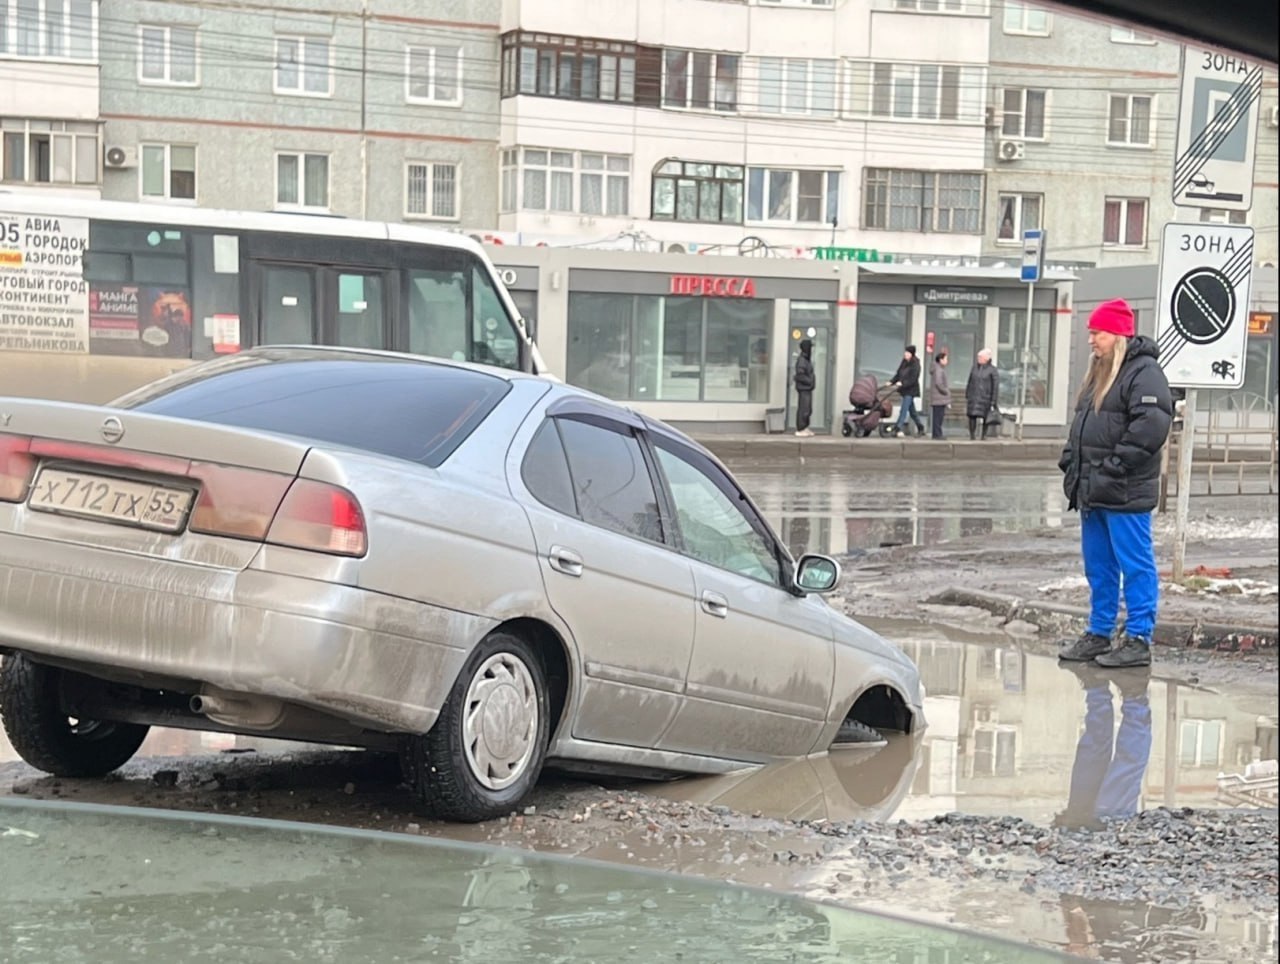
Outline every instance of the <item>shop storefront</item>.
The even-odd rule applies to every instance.
[[[796,399],[791,377],[801,340],[811,340],[817,380],[812,427],[818,433],[837,431],[854,377],[871,372],[884,383],[896,368],[906,343],[918,344],[927,367],[929,346],[947,347],[953,356],[952,383],[962,385],[977,349],[991,346],[1008,372],[1002,384],[1002,403],[1015,412],[1027,289],[997,269],[955,269],[954,277],[921,267],[796,259],[720,257],[504,246],[496,251],[499,269],[525,317],[535,323],[540,350],[557,377],[698,433],[763,432],[767,428],[793,430]],[[1028,424],[1057,432],[1065,422],[1065,386],[1056,361],[1068,354],[1058,313],[1070,310],[1070,277],[1052,278],[1036,293],[1028,383]]]

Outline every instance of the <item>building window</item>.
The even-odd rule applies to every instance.
[[[772,58],[759,58],[758,63],[759,78],[758,83],[759,95],[757,108],[760,113],[823,116],[835,116],[837,70],[835,60],[819,60]]]
[[[82,61],[95,61],[97,56],[97,5],[91,0],[0,0],[0,55]]]
[[[981,233],[981,210],[984,176],[980,173],[927,172],[892,169],[866,168],[864,172],[864,227],[870,229],[947,233]]]
[[[1248,224],[1248,212],[1238,210],[1210,209],[1201,209],[1199,219],[1201,223],[1244,225]]]
[[[872,65],[871,110],[872,116],[914,120],[955,120],[980,121],[981,91],[985,84],[985,73],[982,69],[926,64],[902,64],[876,63]]]
[[[624,155],[519,148],[503,151],[501,204],[504,211],[524,210],[582,214],[580,215],[624,217],[630,214],[630,158]]]
[[[526,32],[512,32],[503,36],[501,92],[504,98],[521,94],[606,102],[643,103],[647,106],[657,106],[657,83],[651,84],[652,90],[637,92],[638,61],[645,76],[657,78],[661,68],[658,50],[621,42]]]
[[[1046,10],[1030,4],[1006,0],[1004,5],[1003,32],[1007,34],[1020,34],[1036,36],[1048,36],[1051,31],[1051,16]]]
[[[965,13],[971,3],[977,8],[980,0],[894,0],[893,9],[900,11],[927,13]]]
[[[1021,400],[1023,369],[1021,361],[1026,335],[1026,310],[1000,309],[996,363],[999,374],[999,405],[1007,411],[1017,408]],[[1033,315],[1028,362],[1026,366],[1026,404],[1033,407],[1046,407],[1052,404],[1052,374],[1054,337],[1052,312],[1036,310]]]
[[[1218,719],[1184,719],[1180,724],[1178,762],[1183,767],[1216,767],[1220,765],[1224,740],[1225,721]]]
[[[1112,26],[1110,38],[1113,43],[1125,44],[1154,45],[1158,42],[1156,37],[1150,34],[1144,33],[1129,27],[1117,26]]]
[[[197,64],[197,34],[194,28],[170,26],[144,25],[139,28],[139,61],[138,80],[143,83],[194,86],[198,83]]]
[[[278,93],[312,96],[331,96],[332,90],[331,42],[325,37],[277,36],[276,41],[275,78],[274,90]]]
[[[618,400],[669,401],[768,402],[769,346],[774,304],[769,300],[573,293],[569,295],[566,370],[567,382]]]
[[[1001,131],[1003,136],[1034,140],[1044,140],[1046,136],[1046,113],[1047,91],[1040,89],[1018,88],[1005,88],[1002,97],[1002,122]]]
[[[99,127],[91,122],[32,120],[5,118],[0,121],[0,178],[4,183],[91,185],[99,182]]]
[[[1110,95],[1110,102],[1107,144],[1115,146],[1126,146],[1149,147],[1153,145],[1153,98],[1148,95]]]
[[[141,193],[144,198],[152,198],[195,201],[196,195],[196,147],[187,145],[145,144],[141,146]]]
[[[279,153],[277,157],[277,208],[328,210],[329,200],[329,158],[326,154],[303,153]]]
[[[838,219],[840,171],[808,171],[750,168],[748,172],[747,222],[764,222],[811,224],[832,224]]]
[[[668,49],[664,51],[662,106],[667,108],[712,110],[724,112],[736,112],[738,94],[739,56],[730,54]]]
[[[463,51],[461,47],[455,46],[406,47],[406,100],[411,103],[424,103],[457,106],[462,104]]]
[[[745,168],[739,166],[672,160],[665,160],[655,168],[652,183],[652,219],[669,221],[742,224]]]
[[[405,213],[407,217],[452,220],[458,219],[458,165],[446,163],[409,162],[406,166],[406,200]]]
[[[829,8],[834,6],[834,0],[756,0],[757,3],[763,6],[817,7],[822,8]]]
[[[1132,198],[1107,198],[1105,202],[1103,245],[1138,247],[1146,247],[1146,228],[1147,200]]]
[[[999,209],[999,217],[997,233],[997,241],[1003,243],[1020,243],[1024,231],[1040,229],[1043,196],[1039,194],[1001,194],[998,199]]]

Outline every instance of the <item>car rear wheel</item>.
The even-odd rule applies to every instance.
[[[434,727],[425,735],[407,738],[402,751],[409,784],[424,813],[442,819],[478,823],[513,811],[535,786],[545,758],[549,731],[547,688],[544,668],[535,650],[522,638],[500,631],[484,639],[465,664]]]
[[[844,721],[839,728],[832,745],[833,747],[842,746],[883,744],[887,742],[884,736],[877,730],[858,721],[849,719]]]
[[[101,777],[117,769],[133,756],[146,738],[149,728],[144,725],[72,718],[61,710],[60,693],[64,671],[32,662],[23,655],[7,656],[0,665],[0,719],[10,743],[24,761],[42,771],[61,777]]]

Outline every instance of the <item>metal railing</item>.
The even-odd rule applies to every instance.
[[[1264,399],[1258,399],[1259,404],[1246,407],[1210,408],[1202,422],[1198,419],[1193,431],[1194,457],[1191,496],[1255,496],[1280,494],[1279,443],[1277,432],[1277,411]],[[1169,501],[1177,495],[1176,454],[1186,432],[1186,426],[1179,421],[1163,454],[1159,511],[1166,512]]]

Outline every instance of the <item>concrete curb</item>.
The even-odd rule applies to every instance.
[[[1279,632],[1275,626],[1263,627],[1180,620],[1158,620],[1154,634],[1155,644],[1179,648],[1243,653],[1276,652]],[[927,603],[938,605],[961,606],[981,609],[1002,617],[1005,623],[1018,619],[1038,625],[1043,629],[1077,630],[1088,618],[1088,610],[1083,607],[1052,603],[1026,602],[1011,595],[954,587],[950,587],[928,598]]]

